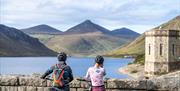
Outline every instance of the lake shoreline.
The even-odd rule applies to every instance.
[[[129,65],[122,67],[118,69],[119,73],[124,74],[126,74],[130,76],[131,77],[133,78],[131,79],[144,79],[144,66],[139,64],[129,64]]]
[[[29,74],[38,73],[42,74],[52,66],[58,63],[58,59],[55,57],[0,57],[1,69],[2,67],[0,74],[26,74],[24,75]],[[104,66],[106,70],[107,74],[106,77],[109,78],[120,78],[125,79],[123,78],[127,78],[130,76],[123,74],[119,74],[118,72],[118,68],[121,67],[122,67],[133,61],[133,59],[129,58],[130,59],[126,58],[105,58]],[[68,57],[67,62],[68,65],[72,67],[71,68],[73,72],[74,77],[83,77],[86,73],[89,67],[92,67],[94,64],[94,58],[90,57]]]

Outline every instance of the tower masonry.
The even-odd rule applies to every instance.
[[[180,34],[179,30],[151,30],[153,31],[148,31],[144,34],[146,35],[145,42],[145,75],[149,77],[151,76],[158,75],[180,69]]]

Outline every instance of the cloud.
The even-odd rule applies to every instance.
[[[118,28],[122,27],[122,26],[131,28],[136,31],[141,33],[148,29],[152,28],[152,26],[156,26],[180,14],[180,4],[179,6],[180,1],[178,0],[123,0],[90,0],[92,1],[86,0],[0,0],[1,6],[0,12],[1,18],[1,23],[15,27],[19,28],[23,28],[33,26],[37,24],[48,24],[61,30],[65,30],[87,19],[89,19],[96,23],[105,27],[111,30],[111,29]]]

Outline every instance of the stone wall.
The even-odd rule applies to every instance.
[[[52,82],[47,80],[43,80],[38,77],[40,76],[1,76],[0,79],[0,83],[1,91],[47,91],[48,87],[50,87],[52,86]],[[132,89],[139,90],[143,90],[147,89],[146,83],[148,83],[144,80],[140,81],[134,80],[128,80],[114,79],[110,79],[106,81],[105,86],[107,89],[107,91],[118,91],[122,89],[123,90],[134,90]],[[71,91],[83,91],[89,87],[88,82],[82,81],[78,81],[76,78],[73,82],[70,83]]]
[[[180,90],[180,78],[178,77],[173,77],[167,78],[160,77],[162,78],[158,78],[149,80],[141,80],[123,79],[107,79],[105,83],[106,91],[127,91],[132,90],[136,91],[153,90],[167,90],[176,91]],[[39,76],[0,76],[0,91],[47,91],[48,88],[52,86],[52,82],[50,81],[40,79]],[[70,83],[70,91],[86,91],[89,86],[87,82],[83,81],[79,81],[75,79],[74,81]]]

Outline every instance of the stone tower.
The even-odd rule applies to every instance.
[[[180,69],[180,32],[177,30],[163,30],[159,29],[161,30],[156,30],[148,31],[144,34],[146,35],[145,42],[145,76],[149,76],[148,77],[155,75],[158,75],[172,71],[178,69]]]

